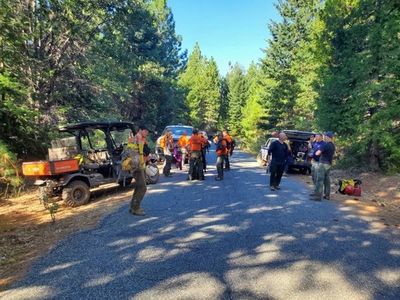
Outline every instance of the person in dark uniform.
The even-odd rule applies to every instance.
[[[281,132],[277,141],[272,142],[269,148],[268,153],[268,159],[272,156],[271,160],[269,164],[270,178],[270,187],[271,191],[280,190],[280,184],[283,173],[284,172],[285,164],[288,154],[288,147],[285,141],[287,137],[285,133]]]

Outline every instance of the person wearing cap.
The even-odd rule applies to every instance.
[[[137,149],[139,153],[139,161],[140,159],[139,169],[135,170],[133,174],[135,181],[135,187],[133,195],[131,200],[129,212],[134,215],[143,216],[145,215],[144,210],[140,206],[141,203],[145,195],[147,190],[145,176],[145,166],[144,149],[147,142],[146,140],[148,135],[149,131],[147,127],[141,124],[138,131],[135,136],[128,139],[130,143],[133,143],[133,147]]]
[[[223,180],[224,174],[223,164],[226,156],[228,155],[228,143],[226,139],[224,138],[223,133],[219,133],[217,136],[215,141],[216,145],[216,149],[217,161],[216,160],[217,175],[215,178],[215,180],[219,181]]]
[[[310,148],[311,166],[311,174],[313,183],[315,186],[316,182],[315,180],[316,174],[316,170],[318,169],[320,157],[316,155],[316,152],[322,148],[322,147],[325,143],[323,139],[322,133],[318,133],[314,135],[313,141],[310,141]]]
[[[314,191],[311,195],[311,199],[317,201],[321,201],[321,197],[328,200],[330,199],[330,172],[332,165],[334,155],[336,150],[333,141],[334,134],[331,132],[324,133],[324,142],[320,149],[316,151],[315,155],[319,157],[319,162],[318,166],[315,170],[315,187]]]

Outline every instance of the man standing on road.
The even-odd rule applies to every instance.
[[[230,151],[233,143],[233,139],[232,138],[229,134],[227,130],[223,130],[222,135],[223,133],[223,138],[226,140],[227,144],[227,153],[228,154],[224,155],[225,165],[225,170],[229,171],[230,169],[230,165],[229,156],[231,153]],[[233,152],[233,149],[232,150]]]
[[[171,176],[170,169],[171,171],[172,157],[172,153],[174,146],[173,138],[172,136],[172,132],[168,130],[163,138],[165,140],[161,143],[163,148],[165,159],[165,164],[163,170],[163,175],[167,177]]]
[[[312,180],[315,186],[316,182],[316,179],[315,181],[316,174],[319,164],[320,156],[317,156],[316,153],[319,149],[320,150],[325,143],[323,140],[322,134],[318,133],[315,135],[314,142],[310,142],[311,146],[310,152],[311,156],[311,170]]]
[[[203,143],[203,139],[201,135],[199,135],[199,131],[195,128],[191,137],[189,140],[189,146],[190,150],[189,159],[189,167],[188,180],[192,180],[194,177],[193,175],[195,163],[197,162],[201,162],[201,165],[197,167],[202,169],[201,154]],[[197,178],[200,180],[204,180],[204,175],[203,173],[202,178]]]
[[[223,163],[225,159],[225,158],[228,154],[228,144],[222,133],[219,133],[215,142],[216,144],[216,150],[217,160],[216,164],[218,176],[214,179],[218,181],[223,180],[223,175],[224,177],[223,170]]]
[[[288,155],[288,147],[285,141],[287,137],[285,133],[281,132],[278,137],[278,140],[272,142],[269,148],[268,153],[268,157],[273,156],[269,165],[270,173],[270,187],[271,191],[280,190],[280,184],[284,169],[286,159]]]
[[[320,149],[316,151],[316,156],[319,156],[319,163],[315,173],[315,188],[314,192],[311,196],[311,199],[317,201],[321,201],[322,191],[324,194],[323,199],[330,200],[330,170],[332,166],[333,157],[335,153],[335,146],[333,142],[333,137],[335,135],[331,132],[326,132],[324,135],[324,139],[325,143]]]
[[[134,148],[138,149],[139,155],[139,159],[140,163],[139,165],[139,169],[135,170],[133,176],[135,180],[135,188],[132,197],[129,212],[134,215],[143,216],[145,215],[144,210],[140,206],[141,202],[145,195],[147,190],[145,178],[145,169],[144,148],[146,143],[146,139],[149,131],[145,126],[139,126],[139,129],[136,135],[129,141],[134,144]]]

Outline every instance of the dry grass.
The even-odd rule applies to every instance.
[[[338,179],[357,178],[362,180],[362,193],[361,197],[357,197],[345,195],[338,193],[334,193],[331,197],[332,201],[337,201],[342,204],[354,208],[351,210],[362,216],[371,216],[375,217],[383,224],[387,226],[394,226],[400,228],[400,175],[391,176],[387,176],[377,173],[363,173],[355,175],[342,170],[335,170],[331,172],[332,184],[331,192],[337,191],[338,188],[337,184]],[[300,176],[297,178],[306,183],[311,187],[312,183],[310,176]]]
[[[72,233],[93,228],[105,215],[114,211],[124,203],[128,202],[132,193],[132,188],[121,189],[115,185],[109,185],[99,189],[93,190],[91,202],[89,204],[76,208],[64,207],[62,204],[56,214],[56,222],[53,224],[49,213],[40,202],[37,193],[35,192],[11,199],[7,200],[0,200],[0,290],[5,289],[9,284],[23,276],[34,259],[50,250],[56,243]]]

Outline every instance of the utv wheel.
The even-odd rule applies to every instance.
[[[257,163],[261,166],[266,166],[266,162],[262,159],[262,157],[261,153],[258,153],[257,158]]]
[[[62,194],[62,198],[67,206],[74,207],[78,206],[83,205],[89,202],[90,198],[90,191],[89,187],[85,182],[78,180],[77,180],[70,183],[65,187],[63,189]]]
[[[132,182],[133,178],[126,178],[123,180],[118,182],[119,186],[121,187],[125,187],[129,186]]]
[[[146,166],[145,175],[147,185],[148,184],[156,184],[159,179],[159,170],[156,164],[151,164]]]

